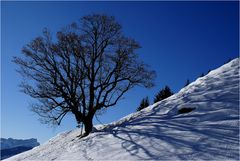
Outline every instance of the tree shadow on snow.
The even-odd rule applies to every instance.
[[[120,140],[121,146],[129,155],[137,157],[140,160],[167,160],[170,158],[176,160],[194,160],[192,159],[214,160],[218,159],[223,160],[230,159],[239,160],[239,109],[235,107],[239,102],[239,94],[238,96],[239,87],[232,89],[226,89],[224,93],[212,92],[203,95],[201,90],[195,91],[190,94],[184,94],[181,96],[182,102],[179,102],[178,98],[171,99],[171,102],[167,101],[162,101],[160,105],[161,106],[171,107],[171,109],[176,109],[164,114],[158,114],[162,107],[155,107],[150,110],[152,111],[142,111],[133,116],[127,121],[123,121],[121,124],[109,126],[95,133],[97,137],[102,138],[106,137],[107,134]],[[196,107],[197,110],[190,114],[184,115],[176,115],[177,110],[181,103],[185,105],[191,105],[191,107]],[[201,107],[201,102],[196,98],[200,96],[204,104],[204,108],[210,108],[206,110]],[[91,146],[96,146],[98,143],[91,142]],[[217,121],[227,121],[227,123],[220,123]],[[228,103],[222,105],[221,102],[226,102],[226,98]],[[100,145],[103,146],[109,146],[106,140],[106,145]],[[232,124],[231,121],[233,121],[238,124]],[[118,140],[115,144],[119,144]],[[212,86],[207,87],[212,89]]]
[[[239,156],[239,130],[238,125],[221,124],[220,127],[217,121],[214,125],[214,119],[215,115],[207,114],[201,114],[181,115],[171,116],[167,115],[157,116],[158,108],[153,108],[151,112],[145,112],[144,117],[139,116],[131,118],[129,121],[125,121],[121,124],[117,126],[114,126],[103,129],[104,133],[98,135],[103,135],[108,134],[120,140],[122,148],[126,150],[130,155],[135,156],[140,160],[156,160],[173,158],[179,160],[204,159],[204,160],[208,159],[234,159],[238,160]],[[222,118],[215,118],[215,121],[222,120],[239,120],[239,111],[235,111],[236,115],[221,114]],[[211,102],[208,102],[209,107],[212,106]],[[213,120],[210,125],[208,122],[209,120]]]
[[[226,126],[218,126],[210,125],[194,126],[191,124],[178,123],[170,120],[148,121],[146,120],[154,118],[145,118],[146,121],[138,122],[134,123],[134,121],[129,124],[126,124],[126,126],[112,129],[111,134],[118,139],[121,140],[121,144],[122,148],[132,155],[136,156],[140,159],[146,160],[147,159],[151,159],[155,160],[172,158],[173,155],[177,159],[183,160],[195,158],[202,159],[216,159],[215,157],[226,159],[226,155],[230,159],[238,159],[239,155],[239,149],[234,149],[234,147],[238,147],[239,140],[238,137],[238,130],[236,127]],[[133,129],[132,127],[140,125],[143,126],[146,126],[138,129]],[[226,145],[226,141],[231,147],[223,147]],[[197,135],[200,138],[196,138]]]

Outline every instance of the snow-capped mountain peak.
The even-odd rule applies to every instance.
[[[4,149],[8,149],[17,147],[21,146],[30,147],[35,147],[39,145],[40,144],[36,141],[38,140],[33,138],[29,139],[15,139],[11,138],[5,139],[6,138],[1,138],[1,150]]]
[[[9,158],[10,157],[20,153],[31,149],[39,145],[41,145],[36,141],[38,140],[33,138],[31,139],[15,139],[11,138],[5,139],[6,138],[1,138],[1,159]]]

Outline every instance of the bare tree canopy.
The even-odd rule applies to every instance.
[[[50,33],[46,28],[43,32],[43,35],[34,39],[22,49],[23,57],[14,57],[14,61],[19,67],[18,71],[25,79],[20,86],[23,92],[32,97],[38,99],[37,103],[32,105],[32,110],[38,114],[44,123],[59,124],[67,113],[71,113],[75,116],[77,123],[83,123],[85,126],[85,135],[88,135],[92,129],[92,120],[97,111],[103,109],[116,105],[118,101],[127,91],[135,86],[140,85],[149,88],[153,86],[153,80],[155,77],[155,72],[151,70],[140,60],[135,52],[140,46],[134,39],[123,36],[120,24],[111,16],[94,14],[81,18],[79,22],[71,24],[57,33],[53,39]]]

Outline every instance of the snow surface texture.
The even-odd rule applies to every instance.
[[[217,69],[212,71],[206,76],[199,78],[188,86],[184,88],[178,93],[164,100],[154,104],[138,112],[129,115],[116,122],[103,126],[95,126],[96,130],[88,136],[81,139],[75,137],[80,134],[80,129],[76,129],[68,132],[61,133],[44,144],[37,147],[31,150],[7,159],[8,161],[37,160],[133,160],[231,160],[239,160],[239,57]],[[183,114],[178,114],[178,109],[185,108],[197,108],[191,112]]]
[[[4,149],[8,149],[17,147],[21,146],[28,147],[35,147],[39,145],[41,145],[36,141],[38,140],[33,138],[31,139],[15,139],[11,138],[5,139],[6,138],[2,138],[0,139],[1,143],[1,150]]]

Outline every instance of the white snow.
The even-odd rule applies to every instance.
[[[97,126],[95,131],[88,136],[82,139],[75,138],[80,133],[80,129],[62,133],[51,139],[46,143],[31,150],[7,159],[7,161],[40,160],[67,160],[65,161],[74,160],[197,160],[239,160],[239,57],[217,69],[212,71],[207,75],[197,80],[181,90],[180,92],[160,102],[154,104],[138,112],[128,115],[120,120],[104,126]],[[193,111],[185,114],[178,114],[178,110],[184,107],[192,107],[197,108]]]

